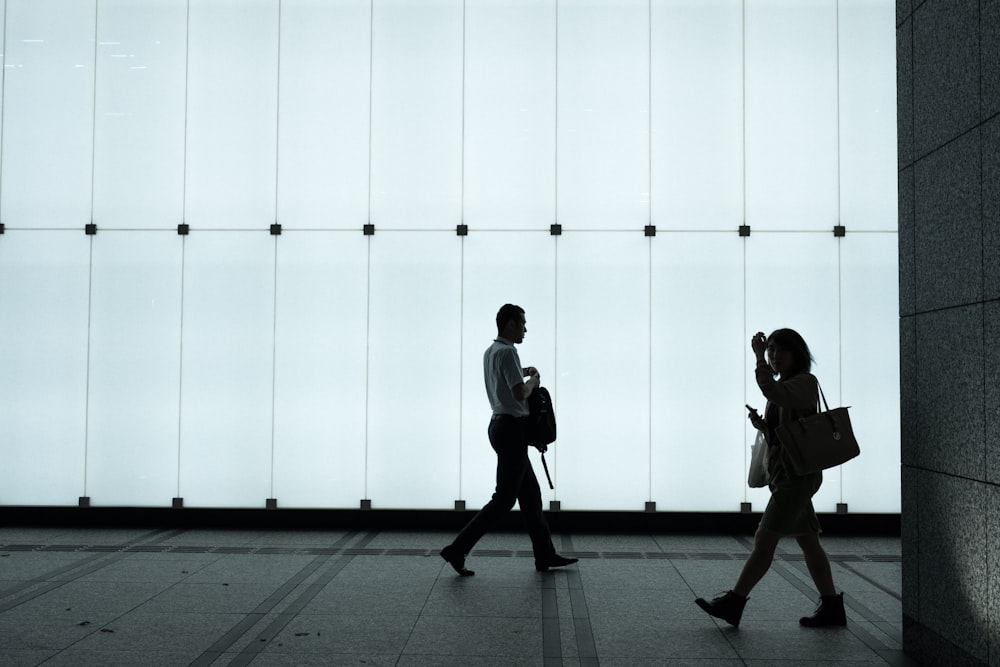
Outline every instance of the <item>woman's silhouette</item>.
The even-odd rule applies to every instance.
[[[820,602],[814,614],[800,619],[800,625],[811,627],[847,625],[842,593],[838,595],[834,586],[829,560],[819,541],[820,528],[811,499],[822,483],[822,472],[797,476],[784,461],[781,443],[775,434],[777,426],[817,413],[818,381],[810,372],[813,358],[803,337],[792,329],[778,329],[766,338],[762,332],[755,333],[750,344],[756,357],[755,379],[767,402],[763,418],[752,408],[748,417],[754,427],[763,432],[768,444],[767,459],[771,497],[754,538],[754,545],[734,588],[708,601],[700,597],[695,602],[709,614],[738,626],[750,592],[770,568],[779,539],[786,536],[794,536],[803,552],[808,570],[820,595]]]

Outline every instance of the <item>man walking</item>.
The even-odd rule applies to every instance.
[[[496,315],[498,336],[484,354],[484,375],[486,390],[493,412],[488,431],[490,443],[497,455],[496,489],[490,501],[440,554],[461,576],[471,576],[475,573],[465,567],[465,558],[479,539],[518,502],[532,543],[536,570],[543,572],[551,568],[575,563],[579,559],[562,557],[556,553],[544,515],[540,488],[528,457],[524,428],[525,419],[528,415],[527,399],[540,383],[538,371],[533,367],[522,367],[514,344],[522,343],[526,330],[525,310],[513,304],[504,304]]]

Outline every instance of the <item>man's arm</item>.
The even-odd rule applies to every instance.
[[[516,400],[526,400],[531,394],[540,384],[540,377],[537,370],[533,367],[524,369],[530,376],[527,382],[519,383],[511,388],[512,394]]]

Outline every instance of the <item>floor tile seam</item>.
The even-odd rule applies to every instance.
[[[137,610],[146,605],[152,602],[161,596],[176,588],[183,586],[200,586],[217,585],[219,582],[192,582],[192,578],[202,570],[217,562],[218,559],[201,564],[199,568],[188,571],[182,571],[183,577],[172,581],[168,580],[156,581],[143,581],[127,582],[125,583],[146,584],[163,584],[164,588],[156,592],[154,596],[144,601],[135,607],[132,611]]]
[[[850,609],[862,618],[874,626],[884,626],[888,628],[902,628],[901,615],[895,622],[891,619],[886,618],[881,614],[873,610],[848,592],[843,593],[845,608]],[[891,637],[895,635],[897,631],[893,630],[884,632]]]
[[[484,619],[505,620],[515,620],[528,618],[538,620],[546,618],[544,609],[536,608],[524,611],[528,613],[499,613],[467,612],[433,613],[425,611],[413,611],[405,613],[382,613],[383,616],[410,616],[415,613],[420,617],[440,619]],[[307,612],[301,615],[318,616],[342,616],[347,614],[339,613],[327,613]]]
[[[904,642],[903,640],[902,623],[882,622],[872,624],[880,631],[880,632],[892,641],[901,646],[902,646]]]
[[[698,595],[691,583],[677,567],[672,561],[671,566],[674,572],[682,583],[683,583],[685,588],[670,588],[669,591],[685,592],[691,596],[692,602]]]
[[[789,583],[806,597],[809,602],[815,604],[818,599],[818,594],[813,585],[811,585],[812,579],[804,563],[784,563],[774,562],[770,569],[776,573]]]
[[[885,648],[890,649],[902,646],[903,642],[902,631],[901,626],[895,627],[890,623],[883,621],[872,621],[862,615],[861,618],[849,618],[849,622],[854,625],[861,624],[873,637],[878,638],[881,643]],[[849,608],[845,603],[845,608]]]
[[[149,602],[149,598],[140,602],[129,609],[117,614],[114,618],[109,619],[97,626],[90,632],[82,636],[68,646],[58,650],[58,651],[52,655],[56,655],[72,648],[88,638],[95,635],[122,618],[132,613]],[[90,573],[90,572],[84,572],[78,574],[76,578],[61,582],[52,582],[54,585],[48,588],[45,592],[48,592],[76,580],[80,577]],[[116,562],[125,559],[128,554],[122,553],[116,553],[109,561]],[[102,569],[109,563],[102,563],[91,569],[91,572]],[[160,591],[169,590],[176,582]]]
[[[892,622],[872,610],[850,593],[841,591],[843,592],[845,608],[850,609],[857,614],[873,625],[881,623],[890,623]],[[788,567],[797,572],[799,580],[806,585],[809,591],[813,591],[807,584],[812,580],[805,563],[797,563]]]
[[[567,581],[569,588],[570,610],[576,641],[576,654],[583,666],[585,660],[596,659],[597,655],[596,645],[590,620],[583,583],[578,566],[565,569]],[[562,546],[567,552],[573,550],[573,539],[571,534],[563,534],[562,539]]]
[[[106,620],[98,625],[96,625],[92,631],[82,636],[67,646],[59,649],[57,653],[61,653],[68,650],[72,650],[77,645],[91,637],[104,631],[117,622],[135,612],[145,605],[149,603],[150,599],[145,599],[128,609],[120,612],[115,616]],[[176,612],[171,612],[171,616],[176,615]],[[125,649],[129,651],[135,649]],[[103,651],[108,649],[99,649]]]
[[[0,603],[0,614],[5,613],[23,604],[43,595],[64,585],[67,582],[49,582],[43,585],[8,602]]]
[[[270,610],[266,605],[267,599],[249,612],[230,611],[222,612],[200,612],[196,611],[192,613],[225,614],[229,615],[240,614],[244,614],[255,618],[249,627],[251,627],[267,616]],[[104,623],[102,627],[106,627],[112,624],[116,621],[126,616],[139,610],[154,598],[143,601],[132,608],[120,614],[116,617]],[[174,616],[183,613],[175,610],[167,612],[146,612],[149,613],[159,613]],[[268,599],[275,597],[277,598],[275,605],[283,598],[272,593]],[[180,582],[176,583],[165,589],[161,593],[165,592]],[[250,628],[247,628],[242,634],[244,634]],[[294,589],[298,585],[291,587]]]
[[[153,554],[164,553],[177,555],[209,553],[223,555],[260,555],[277,556],[300,555],[316,555],[313,551],[328,551],[336,548],[318,545],[306,547],[233,547],[228,545],[208,544],[181,544],[157,546],[157,551],[142,551],[144,545],[130,544],[99,545],[83,544],[74,545],[48,544],[0,544],[0,550],[13,554],[56,553],[60,554],[77,553],[117,553],[121,552],[141,554],[146,553]],[[392,550],[380,549],[353,555],[427,556],[429,549],[417,553],[385,553]],[[335,553],[326,555],[337,555],[350,549],[337,548]]]
[[[812,587],[795,575],[791,570],[791,565],[774,563],[771,568],[810,599],[816,599],[817,594]],[[845,629],[856,637],[870,650],[876,652],[889,648],[857,623],[849,620],[848,624]],[[857,611],[853,607],[845,603],[845,607],[849,608],[853,611]]]
[[[284,596],[280,597],[276,595],[277,591],[253,610],[244,614],[243,618],[223,634],[207,649],[194,660],[190,665],[209,665],[220,656],[228,652],[243,637],[252,631],[254,627],[267,619],[270,614]],[[310,563],[317,566],[304,575],[307,576],[329,558],[328,556],[317,556],[316,560],[320,563]],[[301,582],[297,583],[284,593],[286,597]],[[267,600],[272,600],[271,607],[266,606]]]
[[[354,555],[345,555],[339,557],[332,566],[326,568],[301,592],[283,609],[271,618],[268,624],[258,632],[252,633],[250,639],[228,665],[246,665],[253,661],[284,629],[287,625],[300,616],[302,611],[331,580],[335,577],[354,559]],[[239,638],[232,644],[234,645],[239,642]]]
[[[873,623],[863,617],[860,618],[848,615],[848,631],[857,636],[872,650],[876,652],[883,650],[902,650],[902,633],[892,628],[886,628],[884,623]]]
[[[433,594],[446,571],[451,571],[446,568],[446,563],[442,562],[439,566],[434,582],[427,591],[423,601],[415,619],[400,650],[400,655],[404,654],[413,637],[416,627],[420,620],[426,616],[429,618],[431,615],[425,614],[429,600]],[[434,554],[439,555],[439,551],[434,552]]]
[[[541,583],[541,608],[543,664],[561,665],[563,657],[561,623],[559,615],[558,590],[553,577],[545,577]]]
[[[0,604],[0,613],[7,612],[16,607],[64,586],[77,581],[81,578],[122,560],[126,558],[127,554],[109,554],[107,558],[99,558],[88,567],[81,569],[70,577],[33,583],[42,583],[43,585],[8,602]]]
[[[884,644],[888,650],[902,650],[903,644],[901,629],[889,628],[885,627],[885,624],[869,624],[868,628],[870,633]]]
[[[224,547],[208,545],[202,546],[165,547],[156,551],[144,550],[139,548],[121,547],[114,550],[104,549],[93,550],[86,546],[74,548],[72,552],[103,554],[119,553],[128,555],[163,554],[176,556],[205,554],[220,557],[231,555],[269,557],[332,555],[348,555],[390,557],[401,559],[410,558],[426,558],[436,554],[433,549],[404,554],[387,553],[383,550],[354,553],[347,549],[337,549],[322,547],[291,549],[284,551],[265,551],[261,548],[250,547],[228,550]],[[674,552],[614,552],[566,551],[562,554],[585,561],[608,561],[625,562],[648,561],[725,562],[744,561],[747,553],[701,552],[678,553]],[[875,558],[863,555],[834,554],[828,556],[831,562],[846,566],[854,562],[902,563],[902,556],[882,555]],[[498,553],[492,550],[485,553],[473,550],[470,555],[486,558],[533,558],[532,553]],[[775,553],[774,561],[800,562],[805,559],[799,552]],[[34,553],[45,550],[26,550],[17,550],[11,553]]]
[[[91,557],[75,561],[36,577],[20,585],[0,592],[0,599],[16,594],[38,584],[48,582],[56,585],[44,586],[40,589],[29,594],[23,595],[12,602],[0,603],[0,614],[38,596],[123,559],[126,554],[119,552],[98,552]],[[147,539],[151,540],[159,535],[161,539],[167,539],[167,535],[171,533],[179,534],[183,532],[179,530],[171,531],[164,529],[158,529],[146,533],[138,537],[134,542],[137,544]],[[60,578],[65,574],[73,572],[79,569],[72,577]]]
[[[230,665],[246,665],[253,661],[290,622],[354,559],[356,555],[342,555],[331,565],[327,566],[333,555],[325,555],[322,571],[307,587],[290,601],[260,632],[253,634],[250,640],[231,662]],[[358,541],[357,548],[363,547],[377,536],[378,531],[370,531]],[[240,638],[236,638],[230,646],[239,642]],[[281,599],[290,595],[291,591]]]
[[[855,622],[849,621],[848,625],[846,629],[863,643],[871,651],[880,657],[882,653],[894,650],[893,648],[887,645],[872,634],[864,627]]]
[[[723,638],[732,652],[732,659],[739,660],[744,666],[747,664],[745,658],[740,654],[739,649],[733,641],[739,635],[726,629],[733,629],[726,625],[724,626],[722,620],[710,617],[708,621],[715,626],[716,630]],[[693,616],[690,618],[681,619],[696,622],[700,619],[704,619],[704,616]]]
[[[48,572],[0,591],[0,600],[16,595],[40,584],[49,584],[58,582],[58,586],[49,587],[46,591],[64,584],[74,579],[61,579],[63,575],[76,569],[85,567],[93,562],[109,558],[112,554],[96,554],[92,556]],[[7,606],[7,603],[0,602],[0,614],[15,605]]]
[[[901,602],[902,598],[901,594],[888,588],[865,574],[860,572],[846,563],[841,562],[839,565],[850,572],[854,575],[866,581],[880,590]]]
[[[854,558],[868,562],[902,562],[902,554],[859,554],[842,550],[839,552],[828,556],[831,561],[840,564],[847,562],[853,562]],[[799,550],[781,548],[779,542],[779,546],[775,553],[775,561],[790,562],[805,561]],[[736,540],[748,549],[746,556],[753,550],[753,541],[745,536],[733,536]],[[868,560],[875,556],[875,561]]]
[[[107,543],[100,543],[70,544],[48,540],[38,543],[0,542],[0,550],[17,550],[23,548],[31,547],[35,550],[44,550],[48,547],[59,546],[83,548],[87,547],[101,550],[105,552],[140,545],[159,537],[157,542],[185,533],[186,529],[155,528],[147,530],[131,539],[123,542]]]
[[[885,651],[877,651],[878,655],[887,663],[893,667],[918,667],[919,663],[914,660],[901,649],[890,649]]]
[[[260,622],[286,597],[290,594],[306,579],[333,556],[324,554],[317,556],[290,578],[265,600],[225,633],[190,663],[190,667],[204,667],[209,665],[225,653]],[[357,535],[357,531],[351,531],[340,539],[338,543],[348,544]]]
[[[323,554],[315,557],[307,566],[303,568],[260,604],[257,608],[266,609],[265,613],[269,613],[284,599],[293,594],[295,590],[301,586],[306,585],[306,591],[310,591],[317,581],[323,578],[323,566],[334,557],[330,554]],[[344,565],[338,567],[337,572],[354,558],[350,556],[340,556],[337,563],[343,561]],[[306,581],[315,573],[315,578],[307,586]],[[318,593],[318,589],[312,594],[313,598]],[[324,587],[329,580],[323,582]],[[304,594],[300,593],[296,599]]]
[[[249,632],[256,625],[262,622],[266,615],[250,613],[246,615],[235,625],[228,630],[214,643],[189,663],[189,667],[206,667],[231,651],[225,649],[230,647]],[[225,647],[217,649],[216,646]]]

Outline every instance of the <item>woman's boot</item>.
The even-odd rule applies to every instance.
[[[724,620],[733,626],[738,627],[745,605],[748,599],[737,594],[731,590],[718,596],[709,601],[699,598],[695,600],[696,604],[710,615]]]
[[[801,617],[800,624],[807,627],[846,626],[847,623],[843,600],[843,593],[832,596],[821,596],[819,603],[814,614],[808,617]]]

